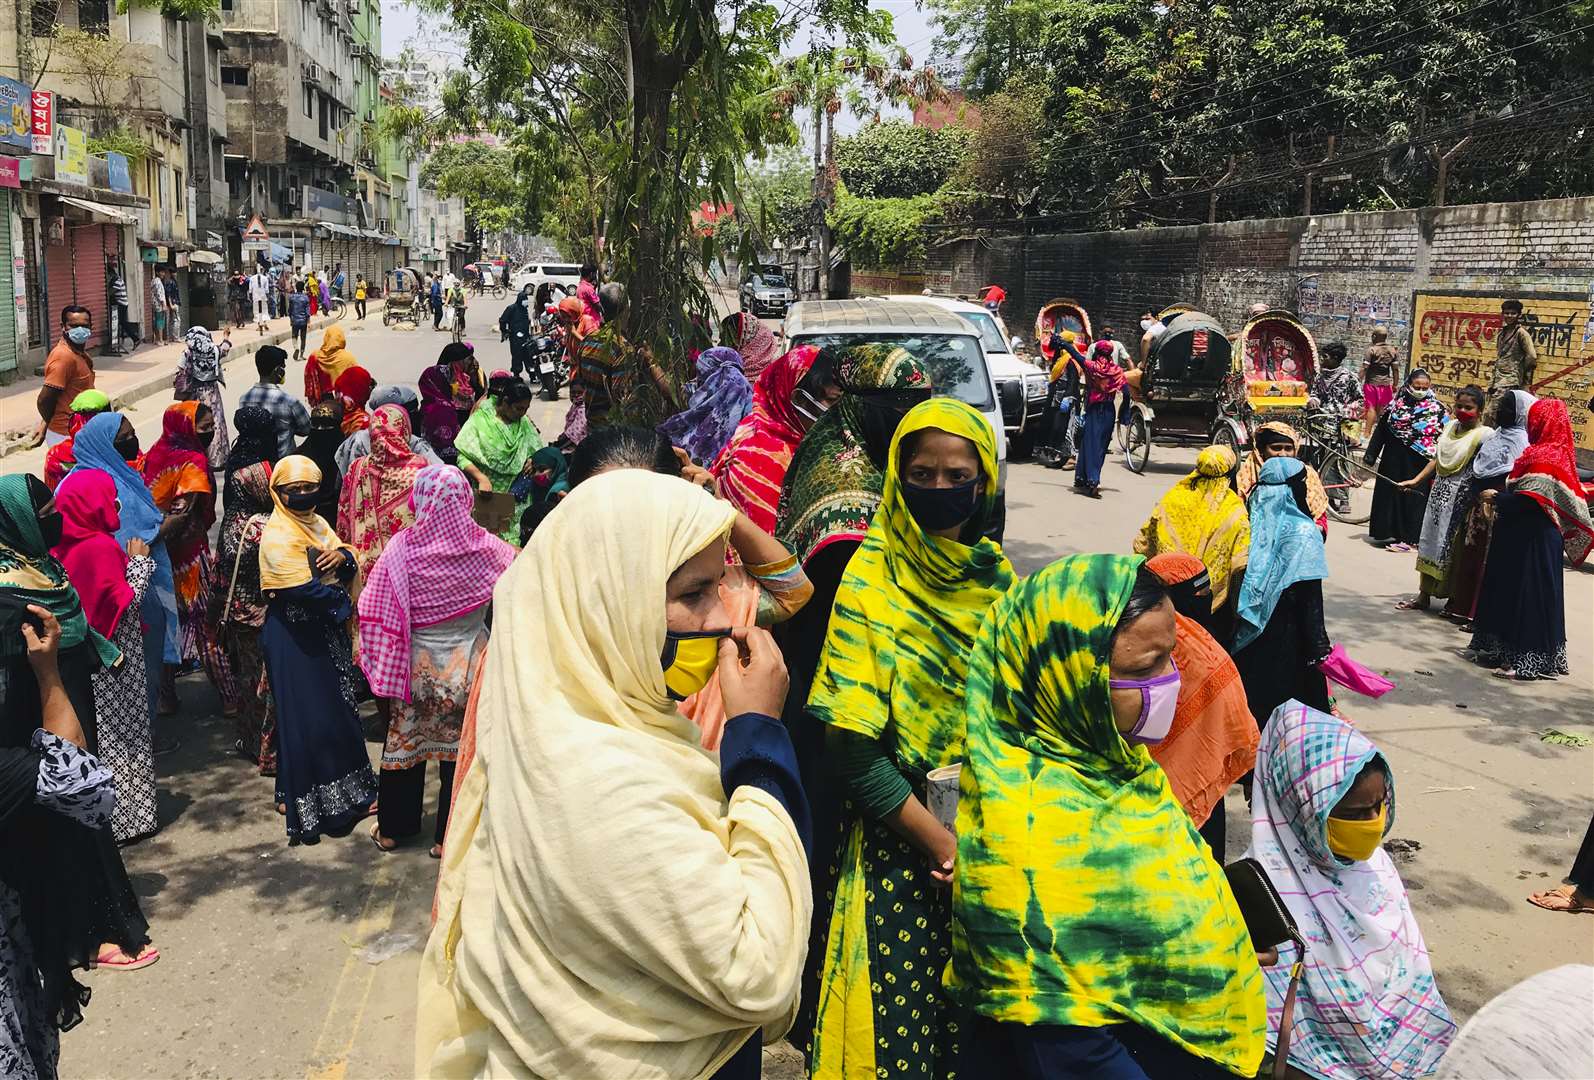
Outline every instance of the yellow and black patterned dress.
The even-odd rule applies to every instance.
[[[816,836],[815,859],[833,856],[833,890],[814,899],[829,921],[822,947],[810,952],[810,963],[819,966],[815,1026],[807,1051],[813,1078],[954,1076],[959,1052],[957,1019],[941,991],[941,976],[951,956],[951,893],[932,880],[927,858],[880,818],[914,796],[923,798],[926,772],[962,760],[964,692],[970,648],[984,611],[1014,582],[1013,570],[998,546],[986,538],[971,546],[927,534],[905,506],[899,473],[903,438],[929,428],[965,437],[976,446],[985,479],[979,513],[990,513],[997,491],[995,435],[982,416],[964,403],[942,398],[919,404],[901,421],[891,445],[881,504],[838,590],[808,710],[840,736],[873,740],[895,771],[895,797],[869,799],[850,789],[835,847],[827,851]]]

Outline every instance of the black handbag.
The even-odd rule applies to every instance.
[[[1287,942],[1295,944],[1297,955],[1290,971],[1290,979],[1282,1008],[1272,1070],[1273,1080],[1284,1080],[1293,1025],[1293,1014],[1299,983],[1307,953],[1307,946],[1292,916],[1259,862],[1246,857],[1224,867],[1228,882],[1249,932],[1254,950],[1261,952],[1273,949]]]

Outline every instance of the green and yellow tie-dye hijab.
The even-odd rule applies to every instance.
[[[984,477],[982,516],[990,513],[997,495],[998,473],[995,436],[989,423],[973,407],[951,398],[936,398],[917,405],[903,418],[892,441],[881,501],[861,547],[851,560],[838,590],[808,709],[816,716],[838,727],[880,739],[890,729],[897,765],[914,782],[931,769],[963,759],[963,707],[969,649],[986,609],[1015,581],[1010,563],[997,545],[986,537],[971,546],[929,535],[916,522],[904,503],[900,474],[902,442],[912,433],[934,428],[974,442]]]
[[[954,941],[948,988],[959,1001],[997,1021],[1094,1027],[1130,1021],[1240,1075],[1254,1076],[1264,1051],[1267,1023],[1263,982],[1245,924],[1222,872],[1144,747],[1125,742],[1114,725],[1108,688],[1111,635],[1133,586],[1140,557],[1090,555],[1065,558],[1019,584],[993,605],[982,624],[969,666],[966,764],[962,773],[954,899]]]

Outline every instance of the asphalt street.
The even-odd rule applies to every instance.
[[[141,973],[90,972],[94,998],[81,1025],[63,1037],[62,1075],[101,1077],[402,1077],[411,1075],[415,987],[437,867],[420,844],[381,855],[360,828],[348,838],[290,849],[271,803],[272,785],[232,751],[234,735],[202,675],[181,681],[182,714],[165,726],[183,741],[177,753],[159,759],[161,833],[123,851],[163,958]],[[1594,668],[1594,574],[1583,570],[1566,576],[1571,679],[1529,684],[1504,683],[1454,655],[1466,640],[1439,617],[1396,611],[1393,604],[1416,588],[1412,556],[1386,553],[1367,545],[1362,529],[1335,524],[1328,544],[1332,577],[1324,584],[1329,633],[1357,658],[1389,674],[1398,688],[1381,700],[1347,699],[1341,706],[1387,753],[1396,778],[1400,863],[1446,999],[1463,1019],[1494,994],[1533,973],[1570,961],[1594,962],[1594,943],[1581,921],[1525,905],[1524,894],[1560,881],[1594,810],[1593,750],[1542,742],[1545,727],[1594,736],[1589,677]],[[1070,552],[1126,549],[1160,493],[1191,469],[1195,450],[1156,447],[1147,473],[1136,477],[1115,457],[1107,466],[1099,503],[1070,493],[1071,475],[1017,462],[1009,470],[1007,551],[1023,573]],[[429,329],[401,330],[349,321],[349,348],[380,382],[413,382],[449,338]],[[507,367],[507,348],[496,340],[497,303],[477,300],[468,323],[485,368]],[[157,437],[164,398],[150,398],[131,412],[145,447]],[[1229,798],[1231,860],[1250,835],[1245,808],[1236,791]],[[531,415],[548,437],[559,433],[566,404],[536,401]],[[251,358],[227,370],[228,408],[255,379]],[[41,452],[7,458],[5,471],[39,470]],[[769,1076],[800,1076],[787,1057]]]

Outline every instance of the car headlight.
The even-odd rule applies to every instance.
[[[1027,397],[1031,400],[1046,398],[1048,391],[1048,383],[1044,376],[1038,375],[1026,376],[1026,389]]]

